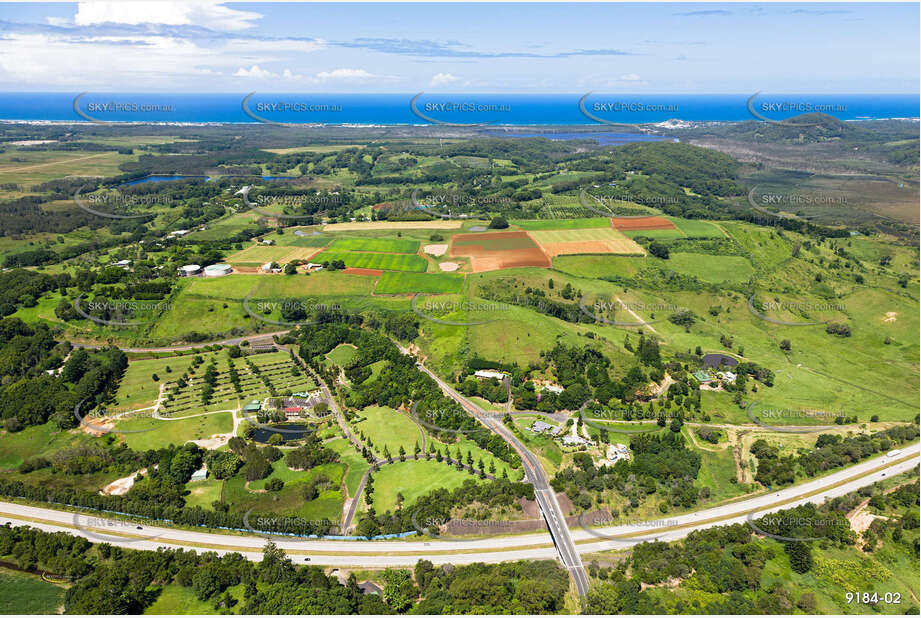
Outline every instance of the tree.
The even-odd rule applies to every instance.
[[[418,595],[418,591],[413,583],[410,571],[403,569],[391,569],[387,568],[384,572],[382,577],[385,583],[382,597],[389,607],[398,613],[402,613],[409,609]]]
[[[810,571],[813,566],[813,562],[811,542],[803,541],[791,541],[785,543],[785,548],[790,560],[791,569],[796,572],[802,574]]]
[[[648,249],[650,254],[661,259],[665,260],[669,259],[669,250],[667,246],[654,240],[649,246]]]
[[[497,216],[492,219],[488,227],[491,229],[505,229],[509,227],[509,223],[505,218],[501,216]]]

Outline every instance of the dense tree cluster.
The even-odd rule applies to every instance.
[[[901,425],[877,432],[845,437],[835,434],[822,434],[817,437],[815,449],[805,449],[794,456],[781,457],[779,449],[761,438],[752,444],[751,451],[758,461],[755,480],[767,486],[792,484],[799,474],[812,477],[829,470],[850,465],[877,453],[886,452],[906,442],[918,439],[918,425]]]
[[[669,432],[658,434],[641,434],[633,436],[630,443],[634,458],[596,467],[590,455],[586,453],[575,453],[574,466],[562,469],[552,478],[551,485],[558,491],[565,491],[576,506],[586,510],[593,505],[602,491],[614,489],[630,499],[631,508],[636,508],[648,495],[656,493],[666,498],[671,505],[687,508],[695,505],[701,497],[701,491],[693,485],[701,465],[701,455],[685,447],[684,438],[678,433]]]
[[[74,349],[66,363],[61,363],[71,349],[70,344],[56,342],[49,328],[41,323],[30,326],[15,318],[0,319],[0,385],[0,415],[7,430],[15,431],[31,425],[43,424],[52,418],[60,428],[72,428],[78,423],[74,408],[80,405],[81,416],[90,413],[96,406],[105,402],[113,395],[127,365],[127,356],[118,349],[110,348],[90,353],[85,349]],[[51,376],[48,371],[58,369]]]

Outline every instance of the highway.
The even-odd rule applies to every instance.
[[[446,394],[457,402],[483,424],[510,444],[518,453],[524,465],[526,477],[533,485],[537,503],[547,525],[562,562],[574,581],[579,595],[584,596],[588,591],[588,578],[554,491],[550,486],[545,472],[534,454],[530,452],[518,438],[496,418],[457,392],[439,377],[424,366],[420,361],[415,365],[432,378]],[[401,347],[404,353],[408,352]]]
[[[517,560],[554,559],[560,554],[547,532],[508,536],[480,537],[476,540],[407,540],[341,541],[290,538],[276,535],[236,534],[142,525],[139,531],[135,522],[115,524],[115,520],[102,521],[100,514],[83,514],[0,501],[0,525],[27,525],[47,531],[61,531],[82,536],[94,542],[104,542],[129,548],[154,550],[161,547],[215,551],[219,553],[239,552],[249,559],[259,560],[267,538],[271,538],[297,562],[309,556],[313,564],[346,567],[412,567],[421,558],[437,564],[492,563]],[[778,491],[691,513],[671,516],[666,519],[618,526],[587,529],[576,527],[570,533],[578,554],[625,549],[636,543],[654,539],[669,541],[682,538],[693,530],[745,522],[751,513],[755,517],[808,502],[820,504],[827,499],[847,494],[862,487],[912,469],[918,465],[921,447],[917,443],[903,448],[898,457],[879,456],[814,480]],[[610,538],[597,538],[600,533]]]

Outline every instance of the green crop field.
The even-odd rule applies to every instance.
[[[533,240],[527,236],[511,237],[504,235],[499,235],[485,234],[473,239],[468,238],[464,235],[456,235],[452,238],[454,247],[478,246],[482,247],[486,251],[501,251],[534,248],[538,248]]]
[[[376,294],[441,293],[459,293],[463,286],[464,278],[463,274],[449,273],[420,273],[398,272],[383,272],[374,290]]]
[[[418,255],[409,254],[341,252],[326,250],[312,258],[318,262],[341,260],[345,263],[347,267],[416,272],[425,272],[428,266],[426,259]]]
[[[420,244],[418,241],[407,239],[373,238],[336,238],[330,247],[331,250],[336,251],[384,252],[385,253],[406,253],[410,254],[418,252]]]

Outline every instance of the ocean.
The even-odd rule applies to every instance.
[[[919,95],[887,94],[760,94],[749,103],[750,94],[663,95],[584,94],[362,94],[232,93],[210,94],[178,93],[72,93],[0,93],[0,121],[32,121],[198,123],[253,123],[262,122],[334,125],[379,125],[478,124],[494,126],[644,124],[676,120],[692,122],[743,121],[757,118],[779,121],[808,111],[821,111],[844,121],[895,118],[918,118],[921,114]]]

